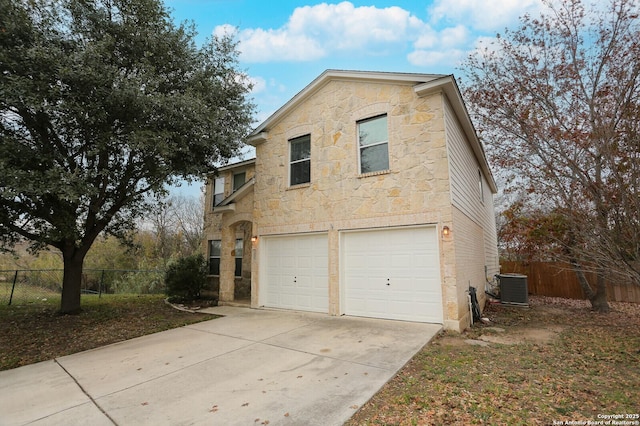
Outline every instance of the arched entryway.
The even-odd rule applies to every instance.
[[[250,305],[251,299],[251,269],[252,245],[251,241],[252,233],[252,222],[247,220],[239,220],[228,225],[223,223],[221,234],[220,275],[219,302],[221,305],[238,304],[243,304]]]

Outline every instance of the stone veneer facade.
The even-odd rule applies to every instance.
[[[394,75],[371,79],[365,74],[360,78],[335,72],[319,78],[288,105],[284,112],[278,112],[253,134],[248,142],[256,147],[255,171],[256,177],[252,196],[242,200],[244,207],[222,215],[221,232],[228,224],[238,223],[238,214],[246,217],[246,208],[252,202],[252,234],[259,238],[251,247],[251,306],[260,306],[260,238],[264,236],[313,232],[327,232],[329,248],[329,314],[341,315],[340,286],[340,231],[410,225],[433,225],[438,229],[444,320],[445,328],[459,330],[467,328],[469,316],[466,291],[471,280],[484,284],[486,271],[496,269],[494,264],[488,266],[482,241],[485,232],[478,221],[463,214],[451,202],[451,175],[444,116],[446,96],[440,89],[419,94],[415,91],[416,81],[407,78],[394,80]],[[389,170],[366,174],[359,174],[357,130],[357,121],[386,113],[388,120]],[[311,178],[308,184],[289,186],[289,140],[304,135],[311,135]],[[456,250],[464,251],[471,247],[476,252],[475,258],[466,264],[457,261]],[[453,231],[445,237],[440,231],[445,225]],[[421,75],[422,81],[438,77]],[[478,290],[479,297],[483,293],[484,287]]]
[[[250,298],[251,286],[251,263],[252,251],[251,238],[253,230],[252,223],[253,218],[254,198],[253,189],[249,190],[241,197],[234,201],[233,210],[215,209],[213,205],[213,188],[215,177],[224,177],[224,198],[226,199],[233,194],[233,177],[235,173],[244,172],[249,186],[256,175],[254,161],[250,160],[229,166],[220,168],[217,174],[213,174],[209,176],[206,184],[205,199],[204,226],[205,232],[202,250],[208,257],[209,253],[209,241],[214,240],[222,241],[221,255],[220,276],[208,276],[207,290],[217,295],[220,300],[227,301]],[[244,243],[243,248],[242,277],[235,277],[235,239],[243,239]]]

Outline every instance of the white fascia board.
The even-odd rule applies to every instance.
[[[234,212],[236,208],[236,204],[235,201],[240,199],[246,194],[252,191],[255,181],[255,177],[244,183],[238,190],[237,190],[223,200],[218,205],[213,208],[213,213],[217,213]]]
[[[217,177],[221,171],[225,171],[237,169],[241,169],[244,167],[249,166],[255,164],[256,158],[252,158],[250,159],[241,161],[233,163],[218,167],[215,171],[212,171],[206,174],[209,179]]]
[[[213,214],[230,212],[235,212],[236,203],[231,203],[233,204],[215,206],[213,210]]]
[[[330,69],[325,71],[286,103],[262,123],[249,135],[247,143],[253,146],[259,145],[267,140],[268,132],[269,128],[280,120],[285,115],[329,82],[335,80],[363,81],[386,83],[404,83],[413,85],[438,79],[444,76],[441,74],[426,74],[406,73],[384,72],[354,71],[336,70]]]

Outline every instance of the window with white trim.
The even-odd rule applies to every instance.
[[[224,177],[219,177],[214,180],[213,197],[213,208],[222,202],[224,198],[224,184],[225,182]]]
[[[220,272],[220,267],[221,245],[221,240],[209,240],[209,275],[214,275],[219,276]]]
[[[358,132],[359,155],[360,171],[361,174],[379,171],[389,170],[388,136],[387,115],[383,115],[363,120],[357,122]]]
[[[290,177],[289,182],[290,186],[302,184],[310,182],[310,134],[289,140],[290,152]]]
[[[480,169],[478,169],[478,178],[479,194],[479,198],[481,202],[484,202],[484,191],[483,184],[482,173]]]

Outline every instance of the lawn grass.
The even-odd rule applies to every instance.
[[[603,420],[599,415],[617,414],[634,416],[640,413],[640,309],[638,305],[614,303],[615,312],[604,314],[591,313],[585,303],[562,299],[534,298],[530,309],[489,306],[484,314],[494,321],[491,325],[505,331],[478,326],[462,335],[448,332],[442,333],[426,346],[352,418],[348,425],[527,425],[569,424],[573,421],[595,422]],[[465,340],[478,338],[506,342],[501,344],[491,343],[486,347],[468,345]],[[640,419],[630,417],[631,421],[640,423]]]
[[[0,305],[0,370],[5,370],[78,352],[133,338],[214,318],[213,315],[191,313],[177,310],[164,303],[164,295],[108,295],[104,294],[100,297],[93,295],[82,295],[82,312],[77,315],[58,315],[60,297],[29,303]]]

